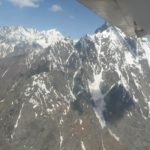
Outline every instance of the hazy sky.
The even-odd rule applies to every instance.
[[[67,36],[70,36],[74,38],[78,38],[83,35],[87,33],[91,33],[95,31],[95,29],[102,25],[103,21],[100,17],[97,16],[92,12],[80,4],[75,0],[0,0],[0,26],[15,26],[20,25],[22,26],[36,28],[40,30],[45,30],[55,28]]]

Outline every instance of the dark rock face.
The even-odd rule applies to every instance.
[[[150,50],[150,43],[144,39],[133,39],[126,36],[117,28],[105,25],[93,35],[87,35],[79,40],[75,46],[70,39],[64,38],[56,32],[50,32],[53,39],[58,36],[54,43],[50,43],[47,48],[42,47],[41,43],[35,42],[38,38],[30,44],[29,41],[20,41],[20,38],[17,42],[13,39],[6,37],[2,33],[2,28],[0,31],[0,121],[0,150],[92,150],[123,150],[130,149],[134,150],[141,149],[147,150],[150,146],[150,98],[150,77],[149,79],[150,72],[149,61],[147,50]],[[11,34],[12,30],[3,28],[4,32]],[[44,38],[47,34],[40,33],[36,31],[36,35],[40,35]],[[29,33],[29,29],[18,29],[24,31]],[[15,41],[16,47],[11,47]],[[13,30],[18,34],[17,29]],[[9,42],[11,46],[8,49]]]
[[[122,86],[124,85],[115,85],[105,97],[104,100],[106,105],[105,106],[105,110],[103,112],[104,117],[105,121],[110,122],[108,123],[112,123],[120,119],[122,119],[126,112],[131,110],[132,112],[131,106],[133,109],[134,103],[134,102],[128,91],[126,91],[126,89]]]

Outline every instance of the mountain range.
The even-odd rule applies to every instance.
[[[106,24],[96,30],[94,34],[90,35],[86,35],[82,37],[76,42],[72,39],[64,36],[58,31],[54,29],[46,31],[39,31],[34,29],[30,29],[22,27],[1,27],[0,30],[0,150],[128,150],[149,150],[150,144],[150,51],[150,44],[147,38],[127,37],[119,28]]]

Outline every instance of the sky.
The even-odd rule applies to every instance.
[[[57,29],[59,31],[65,35],[74,38],[79,38],[84,35],[93,33],[94,31],[104,23],[104,20],[82,5],[75,0],[0,0],[0,26],[22,26],[30,28],[35,28],[39,30]]]

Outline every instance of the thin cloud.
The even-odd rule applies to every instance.
[[[68,17],[71,19],[75,19],[75,17],[71,15]]]
[[[59,12],[63,10],[61,6],[57,4],[55,4],[51,6],[50,10],[53,12]]]
[[[23,7],[35,7],[35,8],[39,7],[39,2],[42,0],[7,0],[10,2],[14,5],[18,6],[22,8]]]

